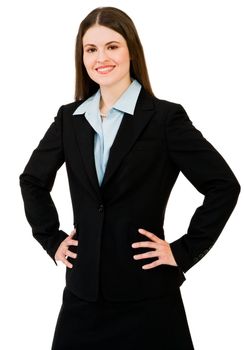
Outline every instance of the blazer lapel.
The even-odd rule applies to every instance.
[[[114,141],[111,147],[107,164],[103,180],[101,184],[101,189],[103,189],[108,182],[119,166],[124,156],[128,153],[130,149],[136,141],[140,134],[143,130],[154,114],[154,109],[153,98],[147,93],[143,87],[142,88],[138,97],[138,98],[133,116],[125,114],[124,115]]]
[[[94,136],[95,132],[83,114],[73,116],[73,120],[75,132],[85,170],[87,174],[92,191],[90,191],[95,198],[102,200],[102,192],[114,173],[115,173],[123,158],[134,144],[141,133],[154,114],[154,109],[153,98],[147,93],[143,87],[142,87],[136,104],[135,111],[133,116],[125,114],[123,118],[110,151],[104,177],[100,188],[95,167],[94,150]]]
[[[77,115],[73,116],[73,120],[75,133],[79,147],[81,156],[88,179],[92,189],[91,193],[95,196],[97,201],[97,197],[101,200],[101,194],[95,166],[94,151],[94,136],[95,132],[83,114],[81,116]]]

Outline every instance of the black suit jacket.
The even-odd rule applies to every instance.
[[[71,250],[78,253],[77,259],[68,258],[73,265],[72,269],[66,268],[66,286],[81,298],[92,301],[96,300],[100,288],[106,299],[113,300],[136,300],[164,295],[182,284],[185,279],[184,273],[205,255],[213,245],[224,227],[236,204],[240,190],[240,186],[232,171],[223,158],[194,126],[181,105],[149,96],[142,87],[136,106],[134,116],[124,115],[123,119],[111,149],[103,181],[100,188],[97,178],[94,157],[94,131],[83,115],[71,115],[82,101],[78,101],[61,106],[53,122],[32,154],[23,172],[20,176],[20,181],[26,216],[32,228],[33,235],[56,263],[54,256],[59,244],[69,235],[60,229],[58,215],[50,194],[58,170],[65,161],[68,176],[74,216],[74,224],[77,232],[74,238],[79,240],[78,248],[73,246]],[[136,241],[149,240],[138,232],[138,228],[144,228],[165,240],[163,225],[165,210],[169,196],[180,170],[197,190],[205,196],[202,204],[194,213],[187,232],[170,245],[178,266],[162,265],[146,270],[141,269],[143,265],[156,259],[133,260],[133,254],[148,251],[146,248],[132,249],[131,244]]]

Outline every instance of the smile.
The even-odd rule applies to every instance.
[[[96,67],[96,71],[100,74],[107,74],[111,72],[115,67],[116,66],[105,66],[97,68]]]

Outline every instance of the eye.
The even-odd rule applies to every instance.
[[[85,51],[89,53],[95,52],[96,49],[94,48],[89,48]]]
[[[118,46],[116,45],[111,45],[109,46],[108,47],[108,48],[113,50],[118,48]]]

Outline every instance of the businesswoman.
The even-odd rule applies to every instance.
[[[237,179],[224,159],[194,126],[182,105],[156,98],[151,89],[142,47],[133,22],[123,11],[112,7],[102,7],[94,10],[81,22],[76,41],[76,80],[75,101],[60,107],[54,120],[32,154],[20,178],[20,182],[26,214],[34,236],[55,262],[62,261],[66,266],[66,283],[63,293],[63,299],[54,334],[52,350],[95,349],[162,349],[189,350],[194,348],[180,291],[186,272],[210,250],[224,227],[236,204],[240,189]],[[205,198],[202,204],[194,213],[186,233],[172,243],[167,242],[163,230],[164,214],[169,196],[180,171]],[[60,229],[58,215],[50,194],[58,170],[65,161],[74,213],[74,228],[70,235]]]

